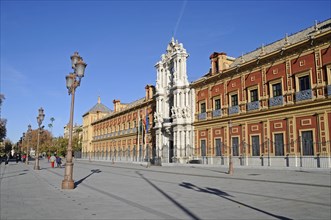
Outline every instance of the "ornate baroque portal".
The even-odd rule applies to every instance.
[[[156,111],[154,115],[156,142],[156,158],[163,163],[187,163],[193,156],[194,131],[193,126],[195,103],[194,91],[190,87],[187,76],[186,61],[189,55],[184,48],[182,43],[179,43],[172,38],[171,42],[169,43],[165,54],[162,55],[160,61],[156,63],[155,67],[157,71],[156,90],[155,98],[156,100]]]

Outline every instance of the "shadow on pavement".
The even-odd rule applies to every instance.
[[[94,169],[90,171],[92,172],[91,173],[85,177],[79,180],[74,183],[75,184],[75,188],[80,184],[86,179],[91,176],[91,175],[95,173],[99,173],[102,172],[102,171],[98,169]]]
[[[8,176],[0,177],[0,179],[9,178],[10,177],[14,177],[24,175],[27,173],[20,173],[20,174]]]
[[[185,182],[182,183],[178,185],[180,186],[189,189],[199,192],[207,193],[219,196],[220,197],[230,201],[241,205],[246,207],[257,211],[273,217],[278,219],[285,220],[289,220],[292,218],[288,218],[283,216],[276,215],[271,213],[257,208],[241,202],[235,200],[228,197],[234,197],[225,192],[215,188],[208,188],[210,187],[205,188],[201,188],[191,183]]]
[[[200,218],[195,215],[189,210],[175,200],[167,194],[162,190],[159,188],[149,180],[143,176],[140,172],[136,171],[137,174],[154,188],[158,191],[173,203],[179,208],[183,211],[189,216],[193,219],[197,220],[200,219]]]

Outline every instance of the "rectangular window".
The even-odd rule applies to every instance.
[[[302,148],[303,154],[304,156],[309,155],[314,155],[313,142],[313,132],[311,131],[303,131],[302,134]]]
[[[250,90],[250,101],[253,102],[258,101],[258,90],[256,89],[252,90]]]
[[[310,80],[309,75],[305,75],[307,76],[303,76],[299,78],[299,89],[300,91],[309,90],[311,88],[310,85]]]
[[[221,109],[220,99],[215,99],[214,104],[215,102],[215,110],[217,110]]]
[[[206,156],[206,140],[201,140],[200,144],[201,142],[201,156]]]
[[[232,137],[232,155],[235,156],[239,156],[239,138],[237,137]]]
[[[201,113],[205,113],[206,111],[206,103],[201,103],[200,106],[200,111]]]
[[[252,138],[252,156],[260,156],[260,143],[259,136],[257,135],[255,136],[250,137]]]
[[[275,156],[284,156],[284,142],[283,135],[282,133],[280,134],[274,134],[274,140],[275,152]]]
[[[222,156],[222,152],[221,149],[222,145],[221,140],[222,139],[219,138],[215,139],[215,144],[216,156]]]
[[[282,96],[282,88],[281,83],[276,83],[278,84],[274,84],[273,83],[272,88],[273,97]]]
[[[237,106],[238,104],[238,95],[236,94],[232,95],[231,96],[231,106]]]

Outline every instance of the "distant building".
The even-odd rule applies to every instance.
[[[84,154],[87,152],[92,152],[93,150],[92,142],[93,136],[93,128],[92,123],[112,113],[112,110],[108,108],[108,107],[101,103],[101,100],[99,96],[96,104],[87,112],[83,115],[83,128],[82,126],[83,131],[82,152]]]
[[[154,142],[152,132],[153,113],[155,110],[154,101],[153,103],[154,86],[147,85],[145,88],[145,97],[128,104],[121,103],[120,100],[113,100],[114,107],[114,111],[109,112],[101,117],[91,121],[87,121],[86,114],[84,116],[84,127],[91,126],[91,139],[87,139],[92,146],[83,151],[83,157],[97,159],[128,161],[148,161],[152,159],[152,146],[154,146]]]
[[[73,134],[72,134],[73,136],[78,135],[81,137],[82,135],[82,125],[78,125],[77,124],[73,125]],[[69,138],[69,126],[67,125],[65,126],[64,127],[64,135],[63,137],[67,139]]]

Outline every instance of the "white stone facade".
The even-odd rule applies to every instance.
[[[195,103],[194,91],[190,87],[187,76],[186,62],[189,55],[188,54],[181,43],[176,42],[172,39],[167,48],[166,53],[161,56],[161,60],[156,63],[155,67],[157,71],[156,90],[155,98],[156,102],[156,111],[154,115],[156,142],[156,157],[163,163],[187,163],[193,156],[194,131],[193,127]]]

